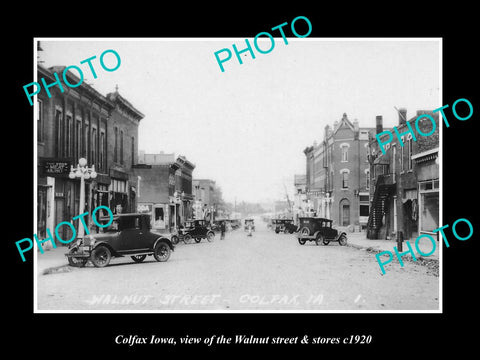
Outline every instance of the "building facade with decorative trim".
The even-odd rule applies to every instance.
[[[381,150],[375,136],[371,137],[369,145],[369,156],[371,180],[370,194],[371,208],[367,229],[367,239],[395,239],[400,232],[404,239],[415,238],[422,233],[433,234],[433,230],[439,227],[440,178],[439,165],[439,119],[438,114],[431,111],[422,110],[416,111],[416,116],[408,120],[409,126],[407,124],[407,114],[406,109],[400,109],[397,130],[400,136],[393,135],[392,141],[385,146],[385,155]],[[381,116],[377,116],[377,134],[383,133],[383,120]],[[381,142],[387,142],[388,133],[380,136]],[[419,121],[415,120],[420,116],[425,114],[430,115],[421,117]],[[418,129],[423,134],[431,134],[427,136],[419,134]]]
[[[90,213],[99,205],[107,206],[114,212],[128,212],[136,208],[135,189],[137,181],[131,174],[131,166],[137,161],[138,125],[144,115],[118,94],[118,90],[114,93],[104,96],[84,82],[74,88],[63,85],[63,93],[58,86],[49,87],[50,97],[43,91],[38,94],[34,106],[37,134],[37,166],[36,189],[37,211],[37,234],[39,238],[46,238],[46,229],[53,230],[59,222],[68,221],[79,214],[80,188],[80,179],[69,179],[70,166],[76,167],[80,158],[86,158],[88,166],[94,166],[98,177],[85,181],[85,211]],[[65,66],[48,68],[38,65],[37,76],[44,79],[49,85],[56,81],[54,73],[64,72]],[[59,234],[64,240],[72,237],[70,227],[64,226],[59,229]],[[65,76],[70,83],[77,84],[80,79],[68,71]],[[89,216],[85,220],[92,232],[97,230]],[[78,230],[79,220],[75,220],[74,225]]]
[[[309,216],[314,215],[332,219],[334,224],[338,226],[353,226],[359,229],[367,225],[369,210],[369,164],[367,158],[367,150],[369,139],[369,134],[375,129],[371,128],[360,128],[357,120],[351,122],[345,113],[342,118],[334,123],[333,129],[326,125],[322,141],[306,148],[304,152],[306,159],[306,178],[307,212]]]

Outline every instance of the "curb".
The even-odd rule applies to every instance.
[[[52,267],[47,268],[43,270],[42,275],[46,275],[59,273],[63,273],[72,272],[73,270],[71,266],[67,264],[65,265],[63,265]]]

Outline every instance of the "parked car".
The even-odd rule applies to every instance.
[[[247,231],[249,226],[251,226],[253,232],[254,230],[255,232],[255,228],[254,219],[250,218],[248,218],[244,220],[244,231]]]
[[[291,227],[290,225],[294,226],[293,223],[293,219],[272,219],[272,225],[271,227],[277,234],[281,232],[288,233],[289,233]]]
[[[293,233],[298,231],[298,226],[293,223],[293,221],[291,222],[289,221],[285,223],[284,228],[284,233],[286,233],[293,234]]]
[[[104,267],[108,265],[112,257],[117,257],[130,256],[135,262],[140,263],[148,256],[153,255],[156,260],[160,262],[164,262],[168,260],[174,247],[171,241],[163,234],[158,234],[151,231],[150,215],[146,214],[119,214],[114,216],[112,222],[108,227],[102,228],[98,234],[89,234],[79,239],[70,245],[69,251],[66,255],[70,264],[74,266],[84,266],[89,260],[97,267]],[[101,224],[107,224],[111,218],[99,220]]]
[[[325,245],[327,245],[332,241],[338,241],[341,246],[347,245],[347,237],[345,232],[341,232],[332,227],[333,220],[315,217],[299,217],[299,229],[297,237],[300,244],[303,245],[308,241],[315,241],[317,245],[321,242]]]
[[[210,242],[214,240],[215,234],[214,232],[205,220],[190,220],[185,222],[185,225],[180,229],[179,233],[180,237],[184,242],[186,244],[190,243],[193,238],[198,244],[202,239],[206,239]]]

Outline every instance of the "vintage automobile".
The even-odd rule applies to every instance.
[[[179,234],[179,238],[186,244],[190,243],[192,239],[195,239],[195,242],[199,243],[201,240],[206,238],[210,242],[214,240],[215,234],[214,232],[208,224],[206,220],[190,220],[185,222],[184,226],[180,228]]]
[[[347,237],[345,232],[341,232],[336,229],[332,228],[332,224],[333,220],[317,217],[299,217],[299,229],[297,237],[300,244],[303,245],[308,241],[315,241],[317,246],[321,241],[324,245],[328,245],[332,241],[338,241],[341,246],[347,245]]]
[[[294,226],[293,223],[293,219],[285,219],[281,218],[283,219],[272,219],[272,225],[271,227],[277,234],[281,232],[288,233],[291,231],[288,229],[293,229],[290,225]],[[292,233],[294,232],[293,230]]]
[[[290,233],[288,234],[293,234],[293,233],[298,231],[298,226],[293,223],[293,220],[292,222],[288,221],[290,222],[286,222],[284,226],[284,232],[285,234]]]
[[[254,230],[255,232],[255,228],[254,219],[250,218],[246,218],[244,221],[244,231],[247,231],[249,226],[251,226],[253,232]]]
[[[150,216],[146,214],[122,214],[114,215],[110,225],[100,229],[101,233],[95,234],[90,233],[70,244],[69,251],[66,255],[71,266],[84,266],[89,260],[97,267],[104,267],[108,265],[112,257],[117,257],[130,256],[135,262],[140,263],[148,256],[153,255],[156,260],[160,262],[164,262],[168,260],[174,247],[171,241],[163,234],[158,234],[151,231]],[[105,225],[110,222],[110,218],[101,218],[99,223]]]

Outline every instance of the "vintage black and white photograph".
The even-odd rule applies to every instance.
[[[442,38],[323,38],[299,36],[285,27],[285,38],[276,33],[255,38],[35,38],[35,76],[25,89],[25,106],[33,106],[35,119],[34,161],[35,232],[39,245],[33,244],[35,313],[74,312],[153,312],[442,312],[442,292],[442,193],[442,42]],[[468,116],[468,102],[457,103],[458,117]],[[467,225],[459,223],[458,232],[465,236]],[[307,33],[298,19],[298,34]]]

